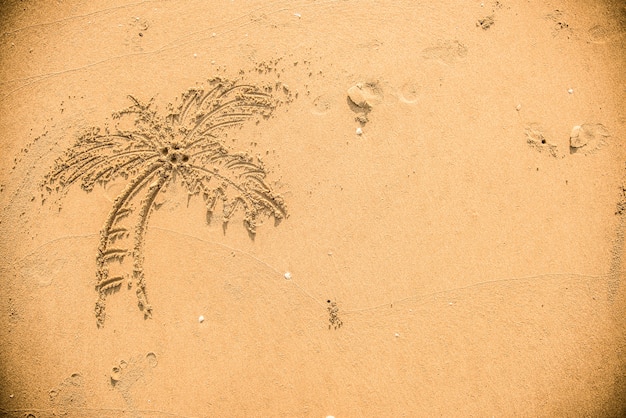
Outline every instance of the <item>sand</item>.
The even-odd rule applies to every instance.
[[[0,415],[10,417],[171,417],[620,416],[626,414],[626,286],[625,281],[626,163],[626,7],[620,1],[473,1],[423,2],[287,1],[213,2],[169,0],[72,2],[6,2],[2,4],[0,71],[0,257]]]

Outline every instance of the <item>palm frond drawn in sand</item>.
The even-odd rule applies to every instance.
[[[130,288],[135,284],[139,308],[150,318],[152,309],[147,299],[143,263],[143,249],[148,222],[158,197],[175,178],[180,180],[190,196],[200,195],[205,201],[209,218],[221,204],[224,224],[240,209],[244,211],[244,223],[250,234],[255,234],[258,217],[269,216],[278,221],[286,216],[286,209],[282,198],[273,192],[265,181],[266,172],[261,161],[242,153],[231,153],[219,139],[228,129],[255,118],[269,117],[276,105],[269,90],[219,79],[209,81],[209,89],[192,89],[183,94],[179,105],[163,117],[153,109],[150,103],[144,104],[131,97],[132,107],[112,115],[117,124],[114,132],[93,129],[80,136],[75,144],[60,157],[41,183],[45,195],[56,191],[64,195],[71,186],[77,183],[86,191],[91,191],[96,184],[104,185],[113,180],[123,178],[128,182],[115,200],[102,228],[96,260],[96,288],[98,295],[95,311],[98,326],[104,326],[106,296],[120,288],[126,279]],[[132,274],[127,273],[122,264],[126,257],[132,258]],[[130,121],[130,126],[125,130],[119,126]]]

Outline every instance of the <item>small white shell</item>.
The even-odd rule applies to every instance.
[[[205,319],[203,315],[200,315],[198,319],[199,323],[202,323],[204,320]]]
[[[285,279],[287,280],[291,280],[292,278],[292,274],[290,272],[286,272],[284,275]]]

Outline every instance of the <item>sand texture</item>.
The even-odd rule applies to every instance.
[[[14,418],[77,417],[263,417],[574,416],[617,417],[626,415],[626,247],[626,5],[620,1],[397,1],[305,0],[283,1],[117,0],[24,2],[12,0],[0,4],[0,286],[0,416]]]

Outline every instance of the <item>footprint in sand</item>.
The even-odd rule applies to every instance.
[[[440,41],[437,45],[423,49],[421,54],[424,59],[431,59],[438,60],[449,65],[467,56],[468,48],[456,40],[448,40],[446,41]]]
[[[42,248],[36,251],[19,262],[20,266],[20,272],[23,278],[37,284],[39,287],[48,287],[56,277],[57,279],[60,271],[67,265],[67,260],[61,257],[55,258],[51,258],[61,253],[57,249],[51,249],[46,246],[47,255]]]
[[[399,100],[404,103],[409,104],[413,104],[417,102],[419,97],[419,93],[420,87],[416,83],[412,82],[408,82],[403,84],[399,92]]]
[[[128,408],[132,411],[137,410],[131,392],[131,388],[151,370],[157,366],[158,362],[156,354],[151,351],[144,356],[141,355],[133,357],[128,360],[120,360],[111,370],[109,376],[111,386],[119,392],[124,400]]]
[[[83,407],[86,405],[86,399],[83,384],[83,378],[79,373],[75,373],[65,379],[55,388],[49,391],[50,402],[51,402],[55,414],[66,415],[68,409]]]
[[[589,42],[601,44],[607,42],[611,36],[610,31],[604,26],[600,25],[596,25],[587,30],[587,38]]]
[[[604,20],[590,27],[586,32],[586,37],[588,42],[599,44],[603,44],[608,42],[615,41],[624,36],[626,29],[626,6],[624,6],[612,17]]]
[[[143,377],[148,370],[157,366],[158,362],[156,354],[151,352],[143,356],[138,356],[130,358],[128,361],[124,360],[120,360],[118,364],[112,368],[109,376],[111,385],[121,392],[127,392],[139,379]]]
[[[313,107],[311,111],[312,114],[320,116],[326,114],[330,110],[332,106],[331,101],[326,95],[322,95],[315,98],[313,102]]]
[[[606,141],[610,134],[607,128],[601,124],[584,124],[580,125],[574,126],[570,135],[570,154],[578,153],[582,153],[586,155],[593,153],[605,146],[607,142]]]

